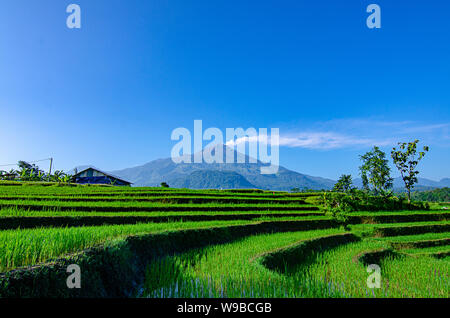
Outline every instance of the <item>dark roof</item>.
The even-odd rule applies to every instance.
[[[91,169],[99,172],[105,174],[105,175],[121,181],[127,183],[131,184],[133,183],[122,178],[117,176],[110,173],[108,173],[97,168],[93,166],[87,166],[72,176],[75,177],[80,174],[87,170]]]

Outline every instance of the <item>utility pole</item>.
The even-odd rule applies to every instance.
[[[49,158],[50,162],[49,175],[50,177],[52,169],[53,158]]]

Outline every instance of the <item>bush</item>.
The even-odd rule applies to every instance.
[[[349,193],[350,194],[340,193],[325,192],[323,197],[324,209],[327,212],[334,214],[341,212],[368,211],[386,211],[411,210],[429,210],[429,204],[425,202],[416,202],[408,203],[406,199],[393,196],[374,196],[360,190],[354,190]]]
[[[435,189],[427,191],[413,192],[411,195],[413,200],[425,201],[438,202],[450,202],[450,188],[446,187],[447,188],[443,188]]]

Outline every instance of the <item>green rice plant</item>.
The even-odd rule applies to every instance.
[[[449,285],[448,248],[450,213],[440,208],[433,211],[353,212],[345,215],[347,227],[338,230],[336,221],[320,208],[323,193],[297,193],[257,191],[204,190],[86,186],[57,186],[51,183],[39,185],[30,181],[0,186],[0,223],[0,258],[0,272],[23,266],[36,265],[99,245],[121,242],[130,236],[188,229],[249,225],[249,229],[264,223],[264,230],[244,231],[229,243],[219,240],[213,245],[172,255],[153,260],[147,270],[144,296],[151,297],[448,297]],[[368,275],[365,261],[373,258],[382,270],[382,289],[369,289],[365,283]],[[356,243],[336,241],[336,247],[321,240],[327,236],[348,233],[348,229],[362,240]],[[304,242],[319,239],[324,245],[296,257],[297,247],[311,246]],[[285,266],[274,268],[264,262],[270,255],[277,256]],[[291,259],[281,252],[292,247]],[[11,230],[19,225],[31,228]],[[101,226],[86,226],[86,224],[104,224]]]
[[[177,208],[181,209],[192,208],[228,209],[235,210],[240,208],[244,209],[255,208],[253,209],[277,210],[275,209],[284,210],[298,210],[312,208],[318,209],[315,206],[295,203],[287,204],[269,203],[271,204],[264,203],[258,204],[220,203],[185,204],[174,204],[158,202],[135,202],[131,201],[93,202],[80,201],[75,204],[72,202],[67,202],[55,200],[51,201],[27,200],[0,200],[0,206],[3,207],[23,206],[41,208],[73,207],[99,208],[112,208],[110,209],[119,208],[136,208],[164,208],[173,207],[174,211]]]
[[[213,221],[211,222],[184,222],[162,223],[153,223],[130,225],[117,225],[105,226],[62,228],[44,228],[17,230],[10,230],[0,231],[0,272],[23,266],[32,265],[71,253],[77,252],[84,249],[110,241],[117,239],[121,239],[131,235],[136,235],[188,229],[249,224],[252,222],[238,221]]]
[[[380,239],[395,243],[414,242],[420,242],[450,238],[450,232],[444,232],[442,233],[429,233],[414,235],[407,235],[403,236],[389,237],[382,238]]]
[[[402,253],[407,254],[422,254],[431,256],[444,253],[450,254],[450,246],[448,243],[447,245],[441,246],[436,246],[424,248],[415,248],[402,250]]]
[[[411,235],[429,233],[437,233],[448,232],[450,229],[450,221],[442,221],[440,222],[414,222],[400,223],[378,224],[361,224],[351,225],[350,227],[354,233],[363,236],[374,236],[378,237]]]
[[[242,216],[269,217],[283,217],[324,216],[324,213],[319,211],[257,211],[259,210],[251,211],[185,211],[143,212],[136,211],[124,212],[108,212],[86,211],[76,211],[72,210],[62,211],[55,209],[40,210],[24,209],[16,206],[0,209],[0,218],[13,217],[94,217],[104,216],[107,217],[120,216],[125,218],[134,216],[147,217],[158,217],[162,216],[169,217],[198,216],[204,215],[207,216],[236,216],[236,218],[240,218]]]
[[[149,265],[147,272],[144,294],[145,297],[263,297],[318,297],[339,296],[333,291],[324,286],[311,281],[297,282],[281,274],[271,271],[260,264],[257,260],[264,253],[288,246],[297,242],[328,235],[344,233],[342,230],[331,229],[314,231],[282,233],[252,236],[233,243],[213,246],[158,260]],[[317,286],[313,290],[312,286]]]
[[[137,188],[131,187],[121,188],[123,187],[99,186],[91,186],[79,185],[71,187],[65,186],[61,187],[56,184],[49,183],[44,187],[42,183],[38,185],[34,185],[28,182],[26,187],[16,183],[16,185],[3,186],[0,181],[0,195],[50,195],[73,196],[87,195],[92,196],[124,196],[128,197],[137,196],[145,197],[154,196],[198,196],[207,197],[211,196],[230,197],[267,198],[284,198],[301,199],[318,196],[321,193],[306,193],[294,194],[286,192],[268,192],[252,193],[240,192],[238,193],[226,190],[201,190],[179,189],[170,189],[142,187]]]
[[[413,258],[404,256],[390,257],[378,260],[381,271],[381,288],[369,289],[366,282],[368,275],[365,265],[358,261],[358,256],[365,252],[389,248],[383,242],[368,240],[360,242],[341,246],[335,249],[318,254],[314,263],[306,268],[300,268],[293,275],[296,280],[310,279],[322,281],[328,285],[332,286],[342,294],[349,297],[441,297],[448,298],[450,289],[449,270],[448,265],[428,257],[420,258]]]
[[[57,202],[71,202],[76,205],[76,204],[85,202],[90,203],[106,204],[111,203],[123,203],[136,205],[142,202],[142,206],[148,203],[158,203],[167,205],[172,204],[251,204],[257,206],[261,204],[286,204],[307,205],[303,200],[286,198],[261,198],[212,196],[207,197],[197,196],[134,196],[130,197],[124,196],[90,196],[84,195],[80,196],[30,195],[0,195],[0,201],[14,203],[19,201],[32,202],[52,203]]]
[[[310,262],[298,266],[285,273],[273,272],[255,260],[269,252],[285,247],[302,240],[340,233],[338,229],[306,232],[283,233],[250,237],[235,243],[215,246],[155,261],[148,267],[144,293],[145,297],[261,297],[445,297],[449,297],[449,267],[444,262],[430,258],[415,258],[399,256],[380,259],[379,264],[381,268],[381,289],[372,289],[367,286],[368,273],[364,264],[359,261],[358,256],[366,252],[389,247],[381,241],[370,240],[347,244],[315,254]]]

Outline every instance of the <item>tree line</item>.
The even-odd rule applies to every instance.
[[[417,192],[413,192],[411,195],[412,199],[419,201],[440,202],[450,202],[450,188],[446,187],[445,188],[433,189],[433,190]]]
[[[36,181],[41,182],[45,181],[50,182],[69,183],[72,179],[72,175],[68,174],[61,170],[57,170],[52,173],[47,173],[40,169],[37,165],[28,163],[24,161],[19,161],[17,165],[18,169],[17,170],[13,169],[7,172],[7,171],[0,170],[0,180],[21,181]]]
[[[391,170],[386,154],[379,147],[374,146],[372,150],[359,157],[362,163],[359,169],[363,185],[363,190],[371,194],[378,196],[388,197],[393,195],[393,179],[391,176]],[[409,204],[411,201],[411,193],[418,181],[417,177],[419,173],[417,166],[429,150],[429,146],[424,146],[419,152],[418,147],[419,139],[411,142],[402,142],[398,143],[398,147],[394,147],[391,152],[391,157],[395,166],[399,171],[404,184]],[[342,175],[334,186],[332,191],[337,192],[349,192],[354,190],[352,175]]]

